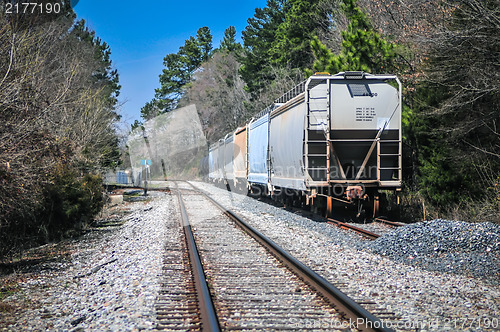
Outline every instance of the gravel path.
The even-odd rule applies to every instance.
[[[154,200],[129,204],[130,212],[122,226],[105,228],[88,233],[82,238],[68,243],[73,252],[70,258],[60,262],[45,263],[41,273],[25,275],[24,282],[18,285],[20,289],[3,302],[22,308],[16,314],[16,323],[2,329],[9,331],[82,331],[86,330],[103,331],[133,331],[153,329],[157,326],[155,304],[159,289],[159,276],[161,275],[163,246],[166,232],[165,221],[172,203],[171,197],[163,193],[152,193]]]
[[[217,200],[228,208],[245,217],[247,222],[269,237],[304,263],[314,268],[322,276],[334,283],[344,283],[343,291],[354,298],[368,297],[390,312],[394,312],[401,318],[400,325],[393,327],[397,330],[481,331],[492,325],[500,330],[500,286],[498,276],[495,269],[485,272],[481,278],[477,277],[463,269],[453,273],[431,271],[431,267],[409,265],[373,253],[373,242],[361,239],[358,235],[345,232],[325,223],[315,222],[290,212],[269,205],[247,197],[222,190],[205,183],[196,182],[195,185],[209,192]],[[401,232],[402,227],[396,230]]]

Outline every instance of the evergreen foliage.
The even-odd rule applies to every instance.
[[[266,83],[272,81],[274,78],[270,53],[276,41],[276,33],[279,27],[285,21],[286,6],[287,0],[268,0],[266,8],[256,8],[254,17],[248,19],[248,25],[242,33],[244,45],[244,55],[241,59],[242,67],[241,65],[240,74],[245,82],[247,90],[255,95]]]
[[[119,84],[119,78],[118,71],[112,67],[112,63],[110,58],[111,52],[109,45],[98,37],[97,37],[95,32],[87,27],[85,20],[82,19],[76,22],[71,32],[72,36],[81,43],[86,43],[88,48],[93,50],[96,67],[92,74],[93,82],[102,90],[101,93],[106,96],[106,106],[112,109],[117,105],[121,87]]]
[[[194,65],[198,66],[202,63],[208,60],[211,54],[213,48],[212,45],[212,41],[213,37],[212,36],[209,28],[207,27],[201,27],[197,32],[197,38],[196,43],[199,49],[200,58],[196,59],[197,64]]]
[[[346,30],[342,31],[342,49],[339,55],[333,54],[316,36],[312,39],[311,44],[316,60],[313,66],[313,71],[335,73],[345,71],[363,71],[371,73],[381,73],[392,72],[397,68],[396,63],[397,54],[396,51],[396,45],[385,40],[374,29],[371,25],[367,16],[357,5],[355,0],[342,0],[342,9],[345,14],[348,21],[348,25]]]
[[[500,150],[498,125],[500,121],[500,72],[494,59],[499,57],[500,43],[498,36],[498,24],[499,20],[498,1],[452,0],[447,2],[453,9],[451,17],[441,33],[431,38],[431,48],[425,69],[429,79],[421,84],[416,96],[419,101],[418,114],[427,124],[417,133],[421,138],[427,130],[430,137],[420,142],[421,181],[420,190],[433,204],[442,210],[451,204],[472,199],[489,201],[492,209],[498,209],[500,162]]]
[[[219,48],[219,50],[225,51],[231,53],[239,54],[242,49],[242,47],[240,43],[236,41],[236,30],[234,26],[230,26],[230,27],[226,29],[224,33],[224,37]]]
[[[311,49],[311,41],[314,36],[318,35],[318,29],[324,26],[321,21],[327,20],[326,13],[322,13],[319,9],[319,0],[289,0],[286,4],[287,9],[285,13],[284,21],[280,24],[275,34],[273,45],[270,51],[270,55],[274,62],[282,66],[286,66],[290,68],[300,68],[302,69],[309,68],[313,62],[313,55]]]
[[[133,131],[138,128],[143,126],[143,123],[138,120],[135,120],[133,124],[131,126],[131,131]]]
[[[165,56],[165,69],[160,79],[162,86],[157,92],[156,99],[145,105],[142,111],[144,119],[175,108],[181,98],[181,104],[196,102],[207,136],[211,141],[220,138],[220,131],[228,131],[273,101],[276,96],[292,87],[300,79],[298,73],[359,71],[396,74],[403,82],[403,130],[404,186],[409,195],[437,213],[447,212],[453,206],[471,200],[487,202],[488,220],[498,220],[500,207],[500,150],[498,125],[500,121],[498,56],[499,52],[498,24],[499,20],[498,0],[446,0],[438,2],[421,1],[411,6],[389,0],[371,2],[367,0],[338,0],[338,4],[329,0],[268,0],[265,8],[257,8],[242,33],[243,47],[237,43],[235,27],[228,27],[217,53],[211,53],[211,39],[208,28],[201,28],[195,37],[189,38],[177,53]]]
[[[212,36],[208,27],[203,27],[198,29],[196,37],[191,36],[179,49],[178,53],[172,53],[167,55],[164,59],[164,64],[165,68],[160,76],[160,88],[156,89],[155,100],[150,102],[140,111],[144,115],[148,118],[175,109],[176,105],[183,93],[184,88],[191,80],[194,73],[200,66],[203,62],[208,60],[212,51]]]
[[[43,207],[39,214],[41,221],[41,231],[47,241],[59,238],[64,236],[64,232],[75,228],[80,230],[91,222],[93,217],[99,213],[102,208],[104,203],[102,197],[102,179],[98,175],[86,174],[82,179],[76,174],[74,170],[61,164],[56,170],[51,182],[45,189]]]
[[[141,109],[141,117],[146,121],[155,117],[163,113],[160,107],[160,103],[158,99],[154,99],[149,102],[146,103]],[[137,119],[135,124],[134,122],[135,126],[138,122]],[[168,101],[173,103],[173,100]],[[132,129],[136,128],[133,125]]]

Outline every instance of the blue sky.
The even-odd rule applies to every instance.
[[[198,29],[203,26],[208,26],[214,37],[213,46],[218,46],[226,28],[232,25],[236,27],[238,37],[241,37],[241,31],[246,27],[248,18],[253,17],[255,8],[263,8],[266,4],[267,0],[211,1],[154,0],[145,2],[124,0],[120,1],[112,0],[80,0],[74,9],[80,19],[85,19],[90,28],[96,31],[97,35],[110,45],[113,64],[120,74],[120,83],[122,87],[120,97],[120,101],[124,103],[120,113],[124,122],[131,124],[135,119],[140,120],[140,110],[144,104],[153,98],[155,88],[159,87],[158,76],[163,68],[163,59],[166,54],[177,52],[179,48],[189,36],[195,36]],[[147,2],[147,6],[142,5]]]

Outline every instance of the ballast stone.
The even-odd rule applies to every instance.
[[[452,221],[440,219],[422,222],[404,226],[382,236],[370,244],[371,250],[375,253],[388,257],[396,261],[430,270],[463,274],[481,277],[491,277],[500,281],[500,226],[489,222],[481,223],[469,223],[461,221]]]

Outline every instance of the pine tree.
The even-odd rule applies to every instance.
[[[311,48],[311,41],[314,35],[318,35],[318,31],[319,27],[326,26],[319,21],[327,19],[326,13],[320,13],[318,6],[319,0],[289,0],[287,3],[288,9],[286,12],[284,22],[280,24],[275,37],[275,42],[271,51],[271,55],[275,63],[292,68],[303,68],[310,67],[314,60]]]
[[[161,114],[163,112],[162,111],[159,104],[159,100],[155,99],[151,101],[146,103],[141,109],[141,118],[145,120],[146,121],[151,119]]]
[[[137,120],[135,120],[133,124],[131,126],[131,131],[134,131],[135,129],[143,127],[143,123]]]
[[[141,111],[142,114],[149,117],[153,114],[157,115],[175,109],[178,101],[182,96],[184,87],[191,81],[193,73],[200,67],[203,62],[208,60],[212,51],[212,36],[208,27],[203,27],[198,29],[196,38],[192,36],[185,41],[184,45],[180,47],[178,53],[172,53],[167,55],[164,59],[164,64],[165,68],[160,76],[160,81],[161,87],[155,90],[155,100],[146,104]]]
[[[244,45],[244,55],[241,59],[242,66],[240,70],[240,74],[245,82],[247,90],[252,93],[259,91],[266,83],[274,78],[272,73],[271,66],[270,52],[275,42],[276,33],[280,24],[284,22],[286,7],[285,9],[286,0],[268,0],[265,9],[257,8],[253,17],[248,19],[248,25],[242,33]]]
[[[224,37],[222,41],[219,49],[224,50],[231,53],[235,53],[237,54],[241,51],[242,47],[240,43],[236,42],[236,30],[234,26],[230,26],[230,27],[226,29],[224,33]]]
[[[74,39],[77,43],[84,43],[93,53],[95,68],[92,75],[96,87],[100,88],[106,100],[106,105],[112,109],[116,106],[121,87],[119,84],[119,76],[117,70],[113,69],[112,62],[110,58],[111,52],[109,45],[98,37],[96,37],[95,31],[90,30],[86,25],[86,21],[82,19],[76,22],[71,32],[70,37]]]
[[[363,71],[373,73],[381,73],[395,71],[397,55],[396,45],[385,40],[375,31],[370,23],[368,18],[357,5],[355,0],[343,0],[342,8],[349,22],[346,30],[342,31],[342,49],[339,55],[335,55],[324,46],[317,37],[314,37],[311,44],[316,60],[313,66],[313,71],[326,71],[331,73],[335,73],[343,71]]]
[[[178,100],[182,93],[182,87],[189,82],[191,75],[190,69],[184,57],[177,53],[170,53],[164,59],[164,68],[160,77],[160,81],[161,87],[155,90],[156,94],[155,97],[158,101],[160,107],[162,111],[169,111],[175,108],[176,100]]]
[[[201,56],[198,66],[203,62],[207,61],[209,58],[211,54],[213,48],[212,45],[212,41],[213,37],[212,36],[209,28],[205,26],[205,27],[200,28],[197,32],[197,36],[196,41],[197,45],[200,50]]]

